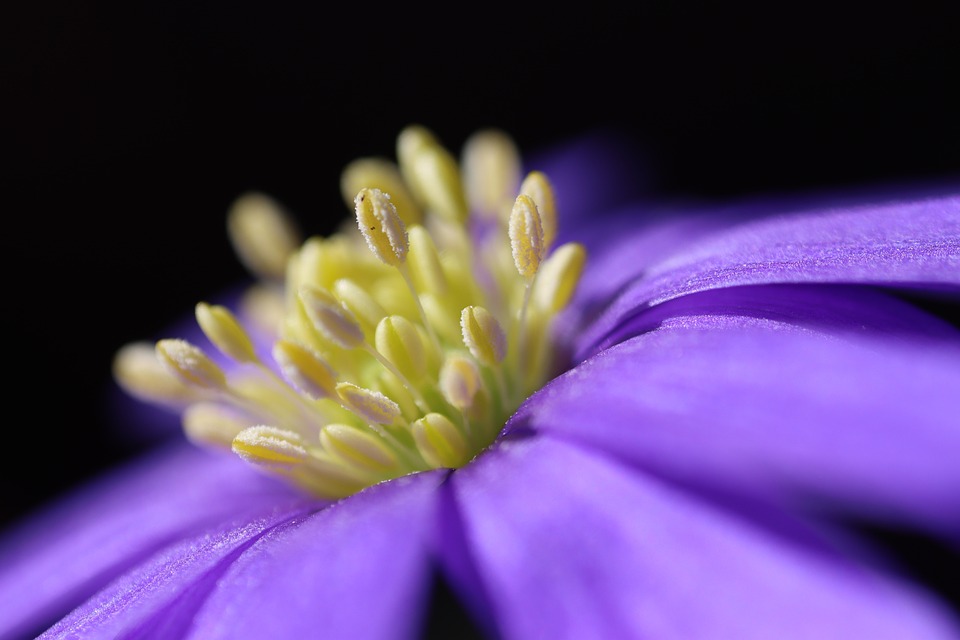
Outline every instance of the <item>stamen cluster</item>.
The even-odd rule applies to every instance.
[[[552,248],[557,233],[554,194],[548,178],[537,170],[521,176],[519,155],[511,138],[496,130],[479,131],[466,142],[459,164],[428,129],[410,125],[397,139],[397,161],[368,157],[349,164],[340,179],[344,197],[354,208],[357,225],[327,237],[311,237],[301,244],[295,226],[275,201],[262,194],[243,195],[230,210],[228,228],[239,257],[260,280],[246,295],[238,316],[224,306],[201,303],[196,306],[197,323],[216,350],[210,353],[183,339],[164,339],[152,347],[139,343],[123,348],[115,361],[116,378],[132,395],[181,408],[186,435],[196,443],[230,449],[247,461],[322,497],[338,499],[375,483],[421,470],[461,467],[491,443],[520,402],[554,373],[550,323],[571,298],[585,261],[584,248],[575,242]]]

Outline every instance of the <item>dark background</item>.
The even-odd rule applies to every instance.
[[[8,198],[3,233],[7,340],[16,346],[6,368],[9,408],[2,481],[1,525],[135,452],[143,445],[117,436],[118,416],[109,406],[112,353],[129,340],[158,337],[198,301],[245,276],[226,239],[223,216],[233,197],[252,187],[270,192],[292,211],[307,233],[325,233],[349,211],[339,197],[338,171],[359,155],[392,155],[395,135],[412,121],[430,126],[454,151],[478,127],[496,124],[512,133],[524,149],[536,149],[600,127],[614,127],[646,152],[654,194],[721,200],[748,195],[960,178],[959,12],[919,3],[879,6],[748,3],[699,7],[685,3],[644,3],[627,14],[590,13],[585,6],[537,11],[473,3],[416,16],[349,3],[297,5],[170,1],[111,3],[77,0],[24,5],[6,22],[10,69],[4,73],[3,145],[9,162],[2,179]],[[956,559],[935,544],[906,532],[877,532],[931,584],[956,598],[946,567]]]

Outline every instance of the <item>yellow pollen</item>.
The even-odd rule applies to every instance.
[[[458,161],[429,129],[413,124],[398,135],[395,160],[364,157],[347,165],[339,182],[345,202],[353,206],[356,225],[343,226],[337,233],[300,240],[295,227],[274,199],[256,192],[241,196],[227,214],[230,237],[241,260],[258,279],[235,310],[202,302],[195,308],[197,324],[219,353],[217,363],[195,344],[179,339],[163,339],[152,348],[137,342],[119,351],[113,363],[116,379],[133,396],[180,411],[186,436],[197,445],[231,451],[262,471],[282,477],[299,488],[326,499],[339,499],[376,483],[423,470],[462,467],[491,444],[523,399],[558,371],[551,323],[573,298],[585,261],[584,246],[571,242],[553,249],[558,221],[553,187],[545,174],[535,171],[522,174],[522,162],[512,139],[500,130],[484,130],[467,139]]]

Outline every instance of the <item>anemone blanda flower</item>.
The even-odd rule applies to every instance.
[[[490,636],[510,638],[960,638],[960,627],[950,609],[818,516],[831,511],[919,528],[960,544],[960,435],[955,404],[960,385],[960,338],[955,327],[894,294],[905,291],[957,298],[960,281],[960,195],[956,192],[803,205],[768,203],[719,212],[661,211],[637,204],[599,217],[610,160],[582,148],[547,159],[523,184],[508,140],[495,136],[463,158],[464,180],[426,131],[414,128],[414,143],[397,146],[404,182],[392,164],[352,165],[343,178],[375,261],[355,241],[298,249],[266,200],[252,201],[257,213],[234,230],[242,258],[265,278],[287,275],[279,306],[274,282],[253,290],[236,309],[248,331],[224,305],[197,305],[197,320],[216,349],[204,352],[184,340],[159,343],[159,361],[193,384],[187,387],[130,351],[120,378],[135,392],[183,408],[186,433],[197,443],[234,449],[239,458],[176,440],[22,524],[0,546],[0,636],[15,638],[52,623],[44,638],[405,638],[419,633],[432,567],[439,568]],[[465,203],[475,212],[488,206],[488,222],[464,231]],[[512,207],[476,194],[518,193]],[[279,326],[282,342],[266,343],[262,326]],[[474,277],[461,268],[466,257],[487,267]],[[357,287],[336,283],[345,268]],[[548,383],[557,362],[568,369]],[[441,216],[422,221],[413,210]]]

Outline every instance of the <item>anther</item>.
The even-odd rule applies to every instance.
[[[461,327],[463,342],[473,356],[482,363],[494,368],[503,358],[506,352],[506,338],[504,332],[499,323],[489,311],[479,306],[468,306],[461,311]]]
[[[192,384],[202,388],[222,390],[227,388],[226,378],[222,370],[198,347],[182,339],[163,339],[156,344],[156,353],[162,363],[170,368],[172,372],[188,384]]]
[[[413,281],[419,291],[436,295],[446,294],[447,282],[436,247],[430,234],[425,228],[419,225],[413,225],[408,230],[408,234],[410,246],[409,253],[409,267]]]
[[[390,196],[378,189],[365,188],[357,193],[354,201],[358,227],[373,254],[385,264],[396,267],[405,261],[409,245],[405,226],[397,213],[397,209],[390,200]]]
[[[472,360],[458,355],[452,355],[446,359],[441,369],[439,377],[439,387],[444,397],[451,405],[464,412],[472,406],[477,393],[480,389],[482,382],[479,371]]]
[[[532,171],[524,179],[520,187],[520,193],[530,196],[536,205],[539,215],[543,233],[543,246],[545,251],[551,247],[557,235],[557,217],[555,199],[553,188],[546,175],[539,171]]]
[[[351,411],[367,421],[372,423],[389,425],[402,415],[398,404],[378,391],[364,388],[348,382],[341,382],[336,385],[337,393],[345,408]]]
[[[534,200],[526,194],[520,194],[516,199],[511,212],[508,231],[514,263],[520,275],[528,282],[532,281],[538,269],[544,253],[544,241],[543,230],[539,213]]]
[[[285,378],[298,389],[312,398],[337,398],[336,379],[334,372],[327,363],[323,361],[321,357],[306,346],[287,340],[281,340],[275,343],[272,353]]]
[[[415,382],[424,376],[426,369],[426,357],[420,335],[415,325],[402,316],[394,315],[383,318],[377,326],[375,334],[375,349],[397,368],[408,380]]]
[[[221,305],[212,305],[201,302],[196,305],[195,314],[197,321],[207,338],[224,354],[239,362],[254,362],[258,360],[252,342],[246,332],[229,310]]]
[[[470,455],[466,440],[460,430],[444,415],[437,413],[430,413],[419,419],[412,424],[412,433],[418,451],[427,463],[436,468],[456,468],[461,466],[469,460]]]
[[[249,417],[240,414],[235,410],[227,406],[209,402],[198,402],[187,407],[182,416],[182,422],[185,434],[189,440],[197,444],[222,449],[230,449],[234,439],[239,433],[249,426]]]
[[[466,142],[461,156],[463,168],[465,190],[472,210],[483,216],[490,218],[505,218],[513,199],[517,193],[521,163],[518,149],[511,138],[503,132],[495,129],[490,129],[474,133]]]
[[[571,242],[562,245],[553,251],[549,257],[544,261],[540,269],[533,295],[534,306],[549,313],[556,313],[567,305],[574,293],[585,264],[586,252],[582,244]]]
[[[349,349],[356,348],[363,343],[364,335],[362,330],[353,314],[332,295],[328,292],[317,287],[306,285],[300,288],[300,299],[310,320],[319,331],[328,339],[342,348]]]
[[[285,274],[287,259],[299,246],[301,242],[300,233],[291,219],[277,202],[265,194],[250,192],[235,200],[228,213],[227,226],[230,239],[236,253],[247,268],[255,274],[271,279],[282,279]]]
[[[294,432],[270,426],[260,425],[246,428],[235,437],[232,443],[232,450],[243,459],[260,467],[276,470],[288,470],[307,461],[309,455],[302,437]]]
[[[188,403],[197,397],[196,388],[184,382],[180,376],[175,375],[158,359],[155,345],[147,342],[135,342],[124,346],[116,354],[113,361],[113,374],[118,383],[129,393],[138,398],[169,405],[178,406]]]
[[[328,424],[321,429],[320,436],[321,445],[332,454],[373,470],[382,472],[397,468],[399,462],[397,457],[384,442],[381,438],[351,426],[342,424]]]

